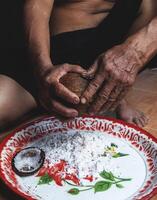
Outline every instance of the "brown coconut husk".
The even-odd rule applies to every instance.
[[[82,76],[76,73],[69,73],[65,75],[60,79],[60,82],[71,91],[75,93],[78,97],[81,97],[83,93],[87,87],[89,83],[89,80],[85,79],[86,78],[80,77]],[[87,114],[87,111],[89,106],[88,102],[87,104],[82,104],[80,103],[76,105],[72,104],[70,104],[70,106],[78,110],[79,114],[79,116],[83,114]]]

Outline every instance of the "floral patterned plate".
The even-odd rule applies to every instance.
[[[93,117],[85,116],[64,122],[59,120],[54,117],[45,117],[27,124],[17,129],[8,136],[0,145],[0,178],[15,192],[26,199],[33,200],[33,199],[42,200],[80,200],[84,199],[89,200],[135,200],[147,200],[157,193],[157,140],[145,131],[134,126],[115,119],[100,117]],[[45,159],[44,166],[34,175],[27,177],[21,177],[15,174],[12,168],[12,159],[17,152],[25,148],[29,147],[45,138],[49,138],[56,134],[75,132],[80,133],[100,135],[104,134],[109,144],[103,150],[101,159],[106,159],[105,156],[108,156],[112,162],[112,166],[108,166],[106,165],[96,178],[88,174],[87,175],[83,184],[81,184],[76,172],[69,174],[64,172],[68,161],[62,160],[49,168]]]

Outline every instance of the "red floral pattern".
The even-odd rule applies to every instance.
[[[115,119],[111,119],[96,117],[90,117],[86,116],[81,118],[77,118],[74,120],[66,122],[62,122],[57,119],[53,117],[50,117],[36,121],[26,125],[23,127],[16,130],[8,136],[0,146],[0,176],[8,185],[12,189],[24,197],[28,199],[32,199],[29,195],[24,193],[18,184],[15,174],[12,169],[11,164],[12,159],[16,152],[20,150],[23,146],[27,146],[31,142],[46,135],[47,135],[53,131],[54,133],[59,131],[61,132],[70,129],[97,131],[105,132],[110,135],[120,138],[124,139],[140,151],[147,164],[148,172],[145,183],[142,189],[135,195],[134,199],[146,200],[153,196],[153,195],[157,193],[157,148],[156,139],[146,132],[134,126]],[[53,178],[58,185],[62,186],[62,182],[64,169],[66,164],[64,160],[63,162],[57,164],[50,169],[46,168],[47,167],[43,168],[38,172],[37,176],[41,176],[47,173]],[[75,184],[79,184],[79,181],[75,175],[71,174],[65,174],[64,178],[67,180],[72,180]],[[87,176],[84,178],[92,182],[93,178]]]
[[[69,180],[76,184],[77,185],[81,184],[80,183],[80,181],[74,173],[72,174],[70,174],[66,173],[65,166],[66,168],[67,164],[64,160],[59,161],[61,162],[55,164],[55,165],[50,168],[48,165],[48,163],[44,164],[44,165],[39,171],[37,175],[37,176],[41,177],[45,175],[46,174],[50,175],[48,176],[50,177],[54,180],[57,185],[62,186],[63,186],[63,181],[65,180]]]

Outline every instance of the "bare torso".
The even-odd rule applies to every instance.
[[[51,35],[55,35],[64,32],[72,31],[81,29],[90,28],[97,26],[109,13],[109,12],[112,8],[116,0],[56,0],[54,4],[53,11],[51,17],[51,21],[50,25]]]

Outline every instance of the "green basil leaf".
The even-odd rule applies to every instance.
[[[40,177],[38,184],[38,185],[47,184],[48,184],[54,180],[47,174],[43,175],[45,176]]]
[[[78,195],[80,191],[80,190],[76,188],[73,188],[71,189],[67,192],[73,195]]]
[[[115,147],[118,148],[118,146],[116,144],[112,143],[111,142],[111,147]]]
[[[112,185],[112,183],[110,182],[104,181],[100,181],[98,182],[94,185],[94,189],[95,193],[98,192],[102,192],[108,190]]]
[[[115,181],[114,174],[113,176],[112,172],[108,172],[104,170],[104,171],[101,172],[100,175],[102,178],[112,181]]]
[[[121,184],[116,184],[116,187],[122,189],[120,188],[124,188],[125,187]]]
[[[111,157],[116,158],[127,156],[130,154],[126,154],[118,152],[119,153],[116,153]]]

